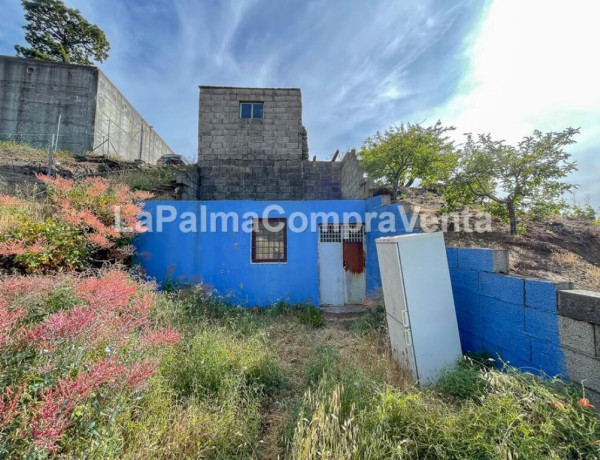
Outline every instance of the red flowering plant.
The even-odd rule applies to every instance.
[[[125,271],[110,269],[88,278],[80,275],[20,276],[0,279],[0,353],[3,357],[0,367],[0,457],[3,451],[19,452],[22,456],[36,456],[65,451],[69,439],[91,435],[100,423],[111,423],[107,418],[117,401],[129,401],[134,405],[136,393],[142,392],[156,371],[165,352],[179,341],[181,336],[178,331],[161,323],[156,311],[158,295],[153,284],[133,281]],[[40,313],[39,304],[45,301],[48,305],[60,297],[63,308]],[[23,293],[38,284],[43,292],[34,298]],[[66,291],[71,299],[63,298]]]
[[[142,201],[153,196],[147,192],[131,191],[128,186],[121,184],[113,184],[107,179],[95,177],[75,181],[70,179],[37,175],[36,177],[46,185],[47,203],[45,216],[33,215],[27,212],[27,203],[12,197],[0,196],[0,201],[7,207],[23,209],[18,218],[19,224],[5,231],[0,226],[0,265],[21,269],[27,273],[43,273],[51,271],[67,271],[81,268],[92,259],[99,260],[121,260],[131,255],[130,239],[136,231],[143,231],[136,218],[142,210]],[[120,228],[130,228],[133,232],[124,233]],[[117,215],[120,222],[115,222]]]

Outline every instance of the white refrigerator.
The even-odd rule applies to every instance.
[[[422,384],[433,383],[443,369],[453,367],[460,358],[462,354],[443,233],[424,233],[378,238],[376,242],[387,319],[393,355],[403,367],[410,370],[415,380]]]

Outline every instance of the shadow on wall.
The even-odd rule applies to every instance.
[[[544,373],[550,376],[562,376],[584,385],[591,398],[600,403],[600,320],[600,293],[572,290],[572,283],[523,278],[508,275],[508,250],[448,247],[447,254],[463,352],[479,352],[486,351],[498,356],[512,365],[526,371]]]

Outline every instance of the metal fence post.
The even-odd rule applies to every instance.
[[[55,136],[56,135],[52,134],[52,139],[49,150],[49,156],[48,171],[48,175],[51,176],[53,175],[53,156],[54,150]]]

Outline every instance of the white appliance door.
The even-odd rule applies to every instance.
[[[377,241],[377,250],[385,304],[386,314],[393,356],[401,366],[410,371],[414,379],[418,380],[411,330],[411,324],[407,309],[399,255],[397,244]]]
[[[444,241],[442,232],[414,235],[409,238],[397,238],[400,257],[400,267],[404,284],[405,296],[410,322],[418,379],[421,384],[434,382],[442,369],[454,366],[462,354]]]

